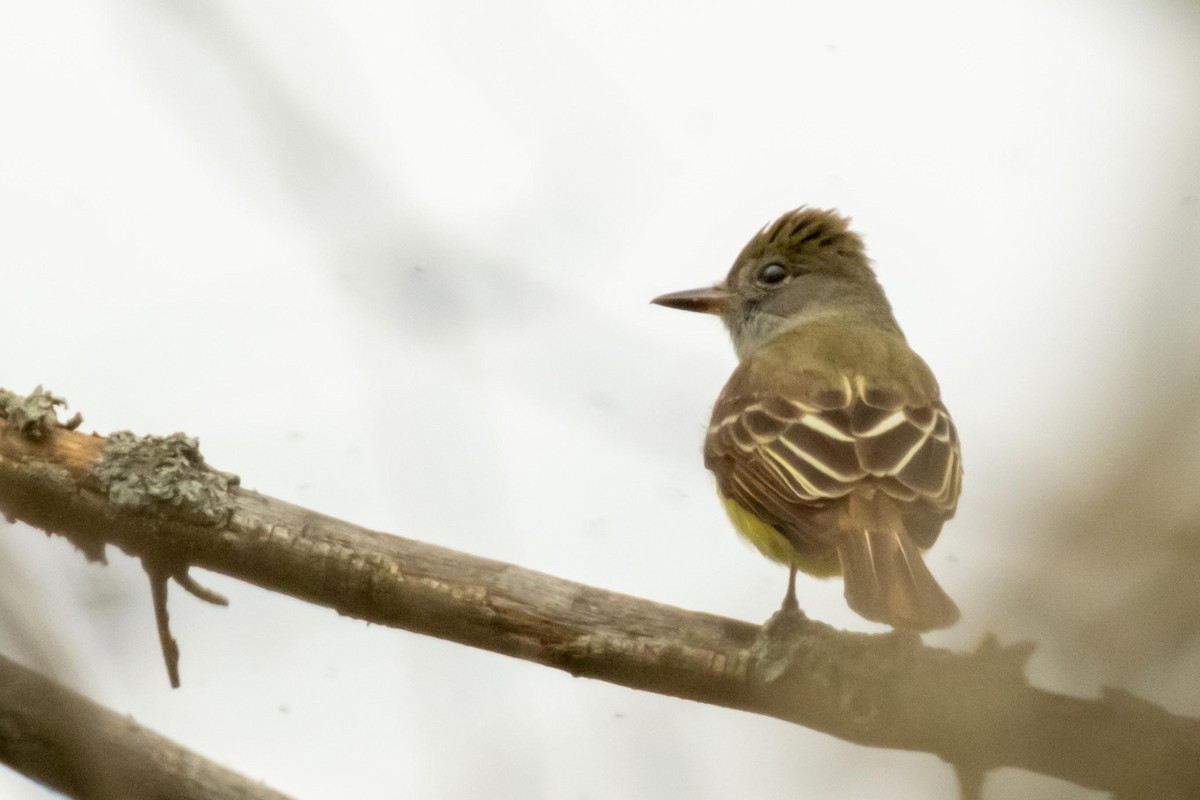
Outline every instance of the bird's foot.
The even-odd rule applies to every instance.
[[[750,652],[752,660],[752,676],[761,683],[771,683],[779,679],[796,661],[805,648],[808,640],[806,633],[811,630],[811,622],[797,606],[785,602],[784,606],[762,625]]]

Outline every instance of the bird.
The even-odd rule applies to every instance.
[[[739,363],[716,400],[704,444],[704,464],[715,476],[718,494],[734,527],[765,556],[790,568],[782,611],[800,611],[796,595],[797,570],[818,577],[842,576],[847,605],[862,617],[904,631],[920,632],[949,627],[961,617],[958,607],[932,576],[922,556],[956,512],[962,485],[962,459],[958,434],[931,369],[910,347],[868,259],[862,239],[838,211],[801,206],[765,225],[742,249],[725,279],[714,286],[660,295],[651,302],[669,308],[719,315],[730,334]]]

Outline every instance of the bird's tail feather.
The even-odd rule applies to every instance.
[[[846,512],[842,517],[837,546],[845,583],[845,596],[850,607],[865,618],[889,624],[896,628],[922,631],[947,627],[959,619],[959,611],[956,605],[938,584],[924,563],[920,552],[907,533],[898,510],[887,495],[878,492],[872,499],[851,494]]]

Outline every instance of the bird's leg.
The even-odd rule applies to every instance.
[[[755,674],[764,682],[772,682],[782,675],[790,665],[804,644],[804,630],[809,623],[805,614],[800,610],[796,595],[796,580],[797,568],[793,563],[789,568],[789,576],[787,592],[780,609],[762,626],[751,650],[755,663]]]
[[[781,607],[781,612],[800,612],[799,606],[796,596],[796,584],[797,568],[793,563],[789,567],[789,575],[787,591]]]

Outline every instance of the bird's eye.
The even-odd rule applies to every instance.
[[[759,284],[767,286],[777,285],[783,282],[789,275],[788,271],[783,265],[776,263],[769,263],[760,268],[757,274],[756,279]]]

